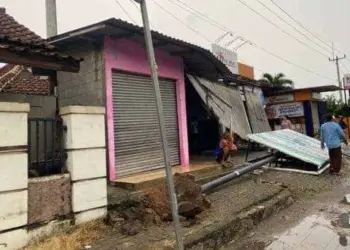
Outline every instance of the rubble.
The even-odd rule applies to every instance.
[[[124,235],[133,236],[138,234],[142,230],[143,226],[140,221],[136,220],[137,221],[133,221],[133,223],[126,223],[121,227],[121,231]]]
[[[117,228],[121,228],[121,233],[128,235],[134,235],[140,232],[144,226],[159,225],[163,222],[172,220],[172,216],[169,196],[166,186],[164,181],[164,183],[155,188],[151,188],[146,190],[140,195],[129,199],[121,203],[115,211],[110,211],[108,218],[109,223]],[[195,182],[195,178],[192,174],[185,173],[174,175],[174,181],[178,204],[178,212],[180,216],[182,225],[188,227],[196,223],[196,216],[205,210],[211,207],[211,202],[205,195],[201,193],[201,186]]]
[[[206,209],[210,208],[211,203],[205,195],[201,191],[201,186],[195,182],[195,178],[193,175],[186,173],[180,174],[178,173],[174,175],[175,190],[177,195],[178,207],[179,215],[191,219],[195,218],[195,217]],[[172,220],[171,215],[170,200],[168,194],[167,189],[165,185],[161,185],[160,187],[146,190],[147,196],[151,205],[151,208],[164,220]]]

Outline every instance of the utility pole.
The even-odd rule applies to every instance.
[[[47,38],[54,36],[56,36],[58,32],[57,25],[57,19],[56,4],[56,0],[45,0],[46,14],[46,26]]]
[[[330,57],[329,60],[331,62],[335,62],[337,74],[338,82],[339,87],[342,88],[343,88],[342,79],[341,81],[339,66],[339,60],[342,60],[346,58],[346,57],[345,53],[343,57],[341,57],[335,56],[334,58],[334,47],[332,42],[332,50],[333,56],[332,60]],[[341,102],[343,102],[343,97],[342,92],[340,89],[339,92]]]
[[[177,200],[173,178],[170,160],[167,138],[166,137],[166,131],[163,112],[159,83],[158,76],[158,68],[156,63],[149,21],[146,3],[146,0],[134,0],[141,5],[141,11],[143,22],[144,30],[144,34],[149,62],[150,66],[151,76],[153,82],[159,123],[161,140],[162,140],[163,151],[163,155],[165,167],[166,174],[167,184],[169,195],[171,202],[172,216],[175,228],[175,232],[177,247],[178,250],[183,250],[184,248],[180,222],[178,212],[178,207]]]
[[[344,101],[346,105],[347,106],[348,106],[348,102],[346,92],[348,91],[345,89],[346,81],[345,76],[343,76],[342,80],[343,80],[344,94]],[[349,97],[350,99],[350,94]]]

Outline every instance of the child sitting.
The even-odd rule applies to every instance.
[[[228,161],[229,157],[233,152],[237,151],[237,148],[235,144],[234,145],[233,133],[227,132],[225,132],[223,138],[220,142],[217,148],[216,148],[214,156],[216,161],[223,165]]]

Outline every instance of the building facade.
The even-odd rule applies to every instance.
[[[59,106],[76,105],[100,106],[106,107],[107,141],[107,153],[109,176],[111,181],[121,177],[164,167],[162,148],[154,93],[143,35],[141,28],[116,19],[109,20],[50,38],[49,41],[77,58],[83,58],[78,75],[61,72],[57,74]],[[158,70],[161,94],[169,149],[172,166],[180,165],[184,167],[189,167],[189,157],[186,106],[185,71],[194,74],[217,80],[223,75],[229,73],[228,69],[208,51],[191,44],[153,32],[153,39]]]

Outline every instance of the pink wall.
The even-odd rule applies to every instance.
[[[109,156],[108,163],[110,172],[109,177],[111,181],[116,179],[115,164],[115,146],[117,147],[114,142],[113,109],[112,86],[112,69],[118,69],[132,73],[145,74],[150,75],[150,71],[146,51],[141,45],[127,40],[116,40],[106,37],[104,43],[105,76],[106,86],[106,100],[108,147]],[[177,104],[179,131],[180,155],[181,165],[185,166],[189,166],[189,157],[188,142],[186,109],[185,86],[183,67],[183,63],[181,57],[174,57],[161,50],[156,49],[155,51],[159,77],[162,77],[172,79],[176,81]]]

